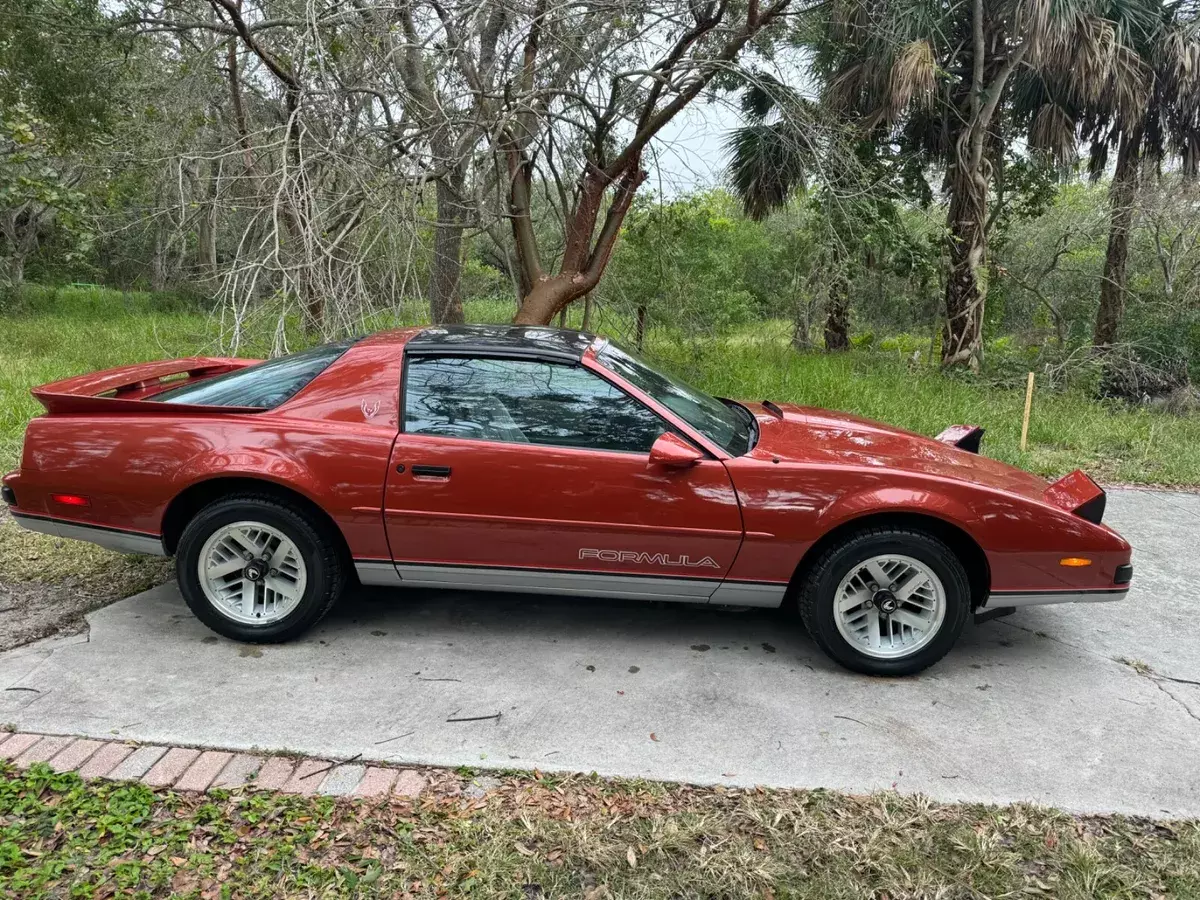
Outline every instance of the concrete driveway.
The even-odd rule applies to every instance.
[[[1107,518],[1135,544],[1135,588],[1126,603],[1030,609],[968,630],[950,657],[918,678],[879,681],[849,674],[826,661],[797,624],[776,613],[428,591],[356,595],[302,642],[259,648],[218,639],[192,618],[172,584],[119,603],[89,616],[90,635],[44,642],[0,655],[0,720],[30,731],[243,749],[290,750],[325,757],[473,766],[575,770],[706,783],[922,792],[941,800],[1030,801],[1081,811],[1114,811],[1155,816],[1200,816],[1200,665],[1195,568],[1200,544],[1200,495],[1113,490]]]

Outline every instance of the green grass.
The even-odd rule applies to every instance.
[[[845,354],[796,353],[787,348],[787,324],[767,321],[710,341],[683,341],[671,333],[651,332],[647,353],[657,361],[712,392],[727,396],[797,402],[853,412],[931,435],[954,423],[978,424],[988,429],[983,448],[989,455],[1053,478],[1079,466],[1108,481],[1166,485],[1200,485],[1200,416],[1176,417],[1160,411],[1099,402],[1078,391],[1036,391],[1027,452],[1019,451],[1023,390],[997,387],[925,368],[911,369],[896,352],[858,351]],[[28,392],[34,385],[99,368],[177,355],[218,352],[221,324],[216,317],[178,298],[116,292],[100,288],[26,289],[16,310],[0,318],[0,466],[15,466],[25,423],[41,409]],[[512,303],[498,300],[468,303],[468,318],[473,321],[504,321],[512,314]],[[270,323],[265,316],[242,349],[243,355],[264,355],[269,348]],[[407,311],[375,316],[368,326],[382,327],[419,321],[421,310],[417,305]],[[602,325],[603,330],[627,337],[630,323],[611,316]],[[293,327],[290,344],[300,347],[304,340]],[[579,310],[573,310],[571,324],[579,324]]]
[[[256,792],[180,795],[135,784],[83,783],[75,774],[55,775],[43,763],[21,773],[0,764],[0,894],[30,900],[53,897],[365,898],[369,897],[604,898],[945,898],[1053,897],[1062,900],[1105,898],[1200,898],[1200,825],[1109,817],[1078,817],[1036,807],[939,804],[887,792],[859,798],[828,791],[729,790],[588,777],[513,773],[480,800],[463,795],[467,778],[454,772],[430,771],[431,787],[416,806],[407,800],[339,801]]]
[[[707,391],[726,396],[794,402],[852,412],[932,436],[951,424],[974,424],[986,428],[983,453],[1050,478],[1081,467],[1101,481],[1161,485],[1200,486],[1200,416],[1179,417],[1155,410],[1093,400],[1080,391],[1035,389],[1027,451],[1019,450],[1025,391],[975,383],[967,378],[923,370],[913,371],[891,354],[860,352],[833,355],[820,353],[798,354],[777,345],[741,346],[717,343],[697,355],[682,349],[661,348],[670,367]]]

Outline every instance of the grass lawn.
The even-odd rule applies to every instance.
[[[889,793],[857,798],[826,791],[727,790],[574,776],[510,774],[480,798],[467,795],[471,773],[436,771],[422,800],[339,801],[256,792],[185,794],[152,791],[141,784],[84,783],[75,775],[57,775],[41,764],[25,773],[0,765],[0,894],[32,900],[51,897],[356,898],[360,897],[607,898],[890,898],[1200,898],[1200,824],[1079,816],[1027,806],[942,805]]]

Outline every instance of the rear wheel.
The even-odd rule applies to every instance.
[[[854,533],[821,554],[802,586],[798,605],[806,626],[816,643],[836,661],[853,670],[867,674],[900,676],[919,672],[942,658],[956,641],[970,614],[970,592],[967,574],[961,562],[949,547],[933,536],[917,531],[877,528]]]
[[[187,526],[180,539],[177,557],[177,574],[184,598],[196,616],[214,631],[235,640],[253,642],[283,642],[298,636],[319,621],[343,592],[346,577],[335,536],[327,533],[329,528],[292,504],[273,498],[254,495],[236,495],[219,500],[202,509]]]

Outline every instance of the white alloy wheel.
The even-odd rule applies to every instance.
[[[925,563],[906,555],[886,554],[872,557],[854,566],[841,582],[835,594],[835,619],[838,630],[844,639],[859,652],[874,658],[895,659],[906,657],[916,652],[935,638],[944,620],[947,606],[945,589],[941,581]]]
[[[307,571],[303,557],[295,543],[279,529],[256,521],[239,521],[218,528],[206,540],[200,552],[197,565],[200,584],[206,598],[223,617],[244,624],[266,624],[284,619],[297,607],[304,595],[307,584]]]

